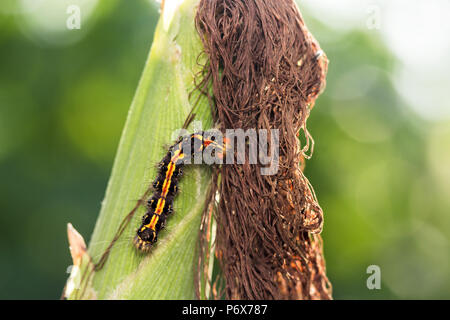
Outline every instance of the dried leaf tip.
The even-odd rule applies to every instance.
[[[71,254],[74,266],[80,266],[83,255],[86,253],[86,245],[84,240],[80,233],[73,227],[71,223],[68,223],[67,228],[69,247]]]

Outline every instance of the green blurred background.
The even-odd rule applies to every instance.
[[[447,1],[419,1],[413,6],[401,0],[392,5],[387,1],[298,1],[305,21],[330,59],[327,88],[312,111],[308,124],[315,141],[314,157],[307,162],[306,173],[314,187],[325,213],[324,243],[328,274],[333,284],[335,299],[373,299],[450,298],[450,214],[450,98],[447,91],[450,87],[449,40],[450,25],[444,14],[450,7]],[[159,4],[151,0],[105,1],[89,0],[1,0],[0,12],[0,299],[58,299],[68,276],[66,270],[71,263],[65,225],[70,221],[88,241],[92,232],[105,190],[123,125],[151,44],[154,29],[157,22]],[[70,30],[66,28],[67,8],[71,3],[81,7],[81,29]],[[381,266],[381,290],[369,290],[366,285],[368,265]]]

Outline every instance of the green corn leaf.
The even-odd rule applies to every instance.
[[[203,129],[211,128],[212,120],[207,99],[196,93],[189,100],[189,94],[194,88],[194,77],[201,68],[197,63],[197,59],[202,49],[202,45],[194,25],[195,10],[198,0],[167,1],[158,23],[150,53],[128,115],[101,210],[87,251],[93,262],[97,261],[108,246],[123,219],[133,208],[152,182],[156,175],[156,165],[168,150],[164,147],[173,143],[173,131],[182,127],[197,98],[200,98],[195,110],[197,120],[201,120]],[[113,248],[103,269],[93,272],[85,289],[82,282],[87,279],[86,275],[92,265],[83,260],[74,289],[69,294],[69,299],[194,299],[194,262],[201,215],[211,175],[211,169],[204,165],[190,165],[185,167],[184,173],[179,186],[181,190],[174,203],[174,213],[167,219],[166,228],[158,236],[158,242],[148,254],[138,253],[131,241],[145,211],[145,207],[140,207]]]

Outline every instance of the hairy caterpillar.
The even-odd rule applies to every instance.
[[[163,229],[168,215],[172,214],[173,208],[173,202],[177,192],[177,186],[179,179],[182,174],[182,169],[187,159],[191,159],[196,153],[201,152],[209,146],[214,147],[217,152],[219,157],[222,157],[225,152],[225,146],[216,142],[213,135],[207,131],[203,131],[182,137],[173,145],[169,149],[167,153],[159,164],[159,168],[157,176],[153,183],[153,194],[147,202],[147,211],[142,218],[142,222],[136,233],[134,240],[135,247],[144,252],[148,251],[157,240],[157,236],[160,230]]]

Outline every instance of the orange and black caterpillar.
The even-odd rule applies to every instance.
[[[180,138],[175,144],[171,146],[159,165],[158,175],[153,183],[154,193],[147,202],[147,212],[143,215],[141,226],[137,229],[137,233],[134,239],[134,244],[139,250],[148,251],[157,240],[158,232],[164,227],[167,217],[173,210],[173,203],[177,190],[178,181],[182,173],[182,169],[187,159],[192,159],[195,153],[201,152],[208,146],[212,145],[221,157],[225,152],[224,145],[217,143],[211,133],[207,131],[202,131]]]

